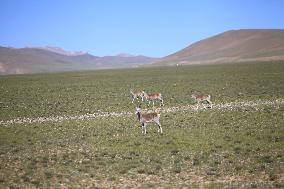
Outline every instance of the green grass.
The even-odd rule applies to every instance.
[[[190,186],[192,183],[198,185],[206,181],[217,184],[228,185],[239,187],[243,184],[250,186],[254,184],[259,187],[274,187],[281,184],[280,179],[283,174],[283,146],[284,142],[283,115],[284,106],[279,110],[265,111],[261,112],[253,110],[242,112],[237,111],[219,112],[210,110],[192,114],[182,113],[174,115],[163,115],[161,120],[165,133],[161,135],[157,133],[157,128],[154,124],[149,126],[147,136],[143,136],[137,122],[134,118],[116,118],[56,123],[34,124],[4,128],[0,128],[1,148],[1,170],[0,177],[4,186],[16,186],[59,187],[61,182],[70,187],[77,184],[82,188],[95,183],[100,184],[107,181],[111,182],[115,185],[120,183],[120,179],[124,180],[124,184],[134,187],[131,181],[139,182],[140,177],[162,177],[164,181],[158,180],[150,180],[155,184],[159,184],[171,187],[178,187],[180,182]],[[143,187],[150,183],[142,183]],[[170,179],[174,183],[167,183]],[[231,184],[228,178],[232,178]],[[86,183],[81,182],[86,179]],[[180,180],[184,177],[185,181]]]
[[[0,120],[5,120],[20,117],[33,117],[57,115],[73,115],[89,113],[93,113],[99,110],[104,111],[133,111],[134,107],[131,103],[130,88],[139,89],[143,89],[147,92],[152,92],[159,91],[163,94],[166,106],[174,106],[192,103],[191,97],[191,91],[198,91],[211,94],[215,103],[249,99],[266,99],[282,97],[284,93],[283,77],[284,63],[272,63],[266,64],[253,64],[202,66],[165,67],[122,70],[113,70],[90,72],[60,73],[35,75],[0,76],[0,84],[1,88],[0,93]]]
[[[159,186],[167,188],[195,187],[216,188],[283,188],[284,155],[284,121],[283,116],[284,104],[276,106],[263,106],[241,110],[206,110],[198,112],[187,112],[165,113],[160,116],[164,134],[158,134],[156,125],[149,124],[147,136],[142,135],[140,126],[135,117],[114,117],[85,120],[10,125],[6,127],[0,126],[0,187],[29,188],[33,187],[44,188],[84,188],[88,187],[109,188],[155,188]],[[160,91],[164,94],[166,107],[194,103],[190,98],[190,90],[196,90],[211,94],[215,103],[247,100],[283,98],[284,64],[274,63],[275,64],[245,65],[192,66],[184,67],[148,68],[128,70],[110,70],[106,71],[1,77],[1,120],[7,120],[19,117],[34,117],[56,115],[76,115],[99,110],[108,111],[134,111],[135,105],[131,104],[129,88],[141,88],[147,91]]]

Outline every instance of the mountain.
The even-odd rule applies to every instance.
[[[56,72],[66,71],[89,70],[102,69],[135,67],[141,65],[148,64],[158,59],[144,56],[106,56],[102,57],[94,56],[85,52],[68,52],[63,49],[55,47],[40,47],[16,48],[0,47],[0,75],[13,74],[28,74],[33,73]]]
[[[145,56],[139,55],[137,56],[107,56],[101,57],[94,62],[104,64],[110,65],[121,64],[137,65],[147,64],[152,62],[158,60],[157,58],[152,58]]]
[[[40,49],[48,51],[57,53],[58,54],[69,56],[77,56],[87,54],[87,52],[80,51],[78,52],[67,51],[63,49],[58,47],[45,46],[43,47],[28,47],[26,48],[31,48]]]
[[[221,63],[240,62],[263,61],[284,60],[284,29],[243,29],[239,30],[231,30],[206,39],[197,42],[175,53],[160,59],[152,64],[156,65],[165,65],[188,64],[208,64]]]
[[[121,54],[117,54],[116,56],[121,57],[133,57],[135,56],[130,54],[124,53],[119,53]]]

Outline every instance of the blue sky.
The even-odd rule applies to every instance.
[[[160,57],[168,55],[177,51],[197,41],[225,31],[233,29],[252,28],[277,28],[284,29],[284,0],[278,0],[162,0],[32,0],[0,0],[0,46],[10,46],[19,48],[29,46],[52,46],[61,47],[67,50],[74,51],[86,51],[96,56],[113,55],[120,53],[128,53],[137,55],[141,54],[154,57]]]

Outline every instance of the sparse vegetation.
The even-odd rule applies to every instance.
[[[0,125],[0,186],[5,187],[37,187],[42,188],[79,187],[120,188],[125,187],[134,188],[149,188],[159,186],[168,188],[191,187],[220,188],[283,188],[284,122],[283,118],[284,104],[277,105],[262,105],[256,108],[234,109],[209,109],[205,111],[191,112],[183,111],[161,114],[161,123],[163,127],[163,134],[158,133],[155,125],[149,125],[146,136],[142,135],[140,125],[135,116],[105,117],[95,119],[69,120],[54,122],[15,124],[6,126]],[[148,68],[128,70],[112,70],[104,71],[21,76],[0,76],[1,89],[0,120],[8,120],[20,117],[34,117],[61,115],[78,115],[103,111],[130,111],[134,113],[136,104],[132,104],[129,89],[141,87],[150,91],[161,91],[164,96],[165,107],[180,106],[193,103],[190,91],[195,90],[212,95],[213,103],[263,99],[266,100],[283,99],[284,87],[282,83],[284,75],[284,63],[268,63],[270,64],[227,65],[205,66]],[[147,107],[146,103],[141,105]]]

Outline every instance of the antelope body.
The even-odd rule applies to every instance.
[[[130,92],[132,95],[132,102],[133,104],[135,99],[139,99],[139,96],[143,102],[144,100],[144,91],[139,91],[141,90],[137,91],[130,90]]]
[[[149,105],[152,100],[153,105],[154,107],[154,100],[160,100],[162,106],[164,105],[163,100],[162,94],[160,93],[148,93],[144,92],[143,94],[146,99],[149,103]]]
[[[205,102],[205,101],[209,103],[210,107],[211,108],[212,108],[211,95],[202,95],[192,94],[191,97],[197,101],[197,108],[199,107],[200,103]]]
[[[136,108],[136,113],[138,120],[141,124],[142,128],[142,134],[146,134],[146,129],[147,123],[149,123],[153,122],[157,124],[159,128],[158,131],[158,132],[162,133],[162,129],[159,119],[160,121],[160,112],[156,110],[155,112],[143,112],[142,113],[141,108]]]

